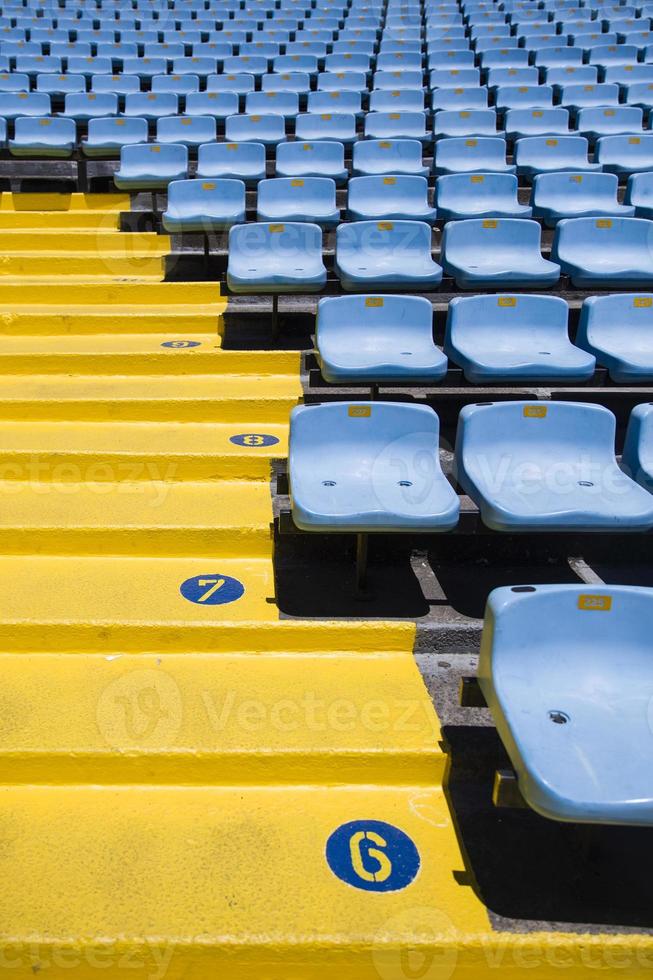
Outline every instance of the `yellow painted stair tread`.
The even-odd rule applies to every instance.
[[[155,305],[122,308],[118,306],[72,306],[67,309],[43,306],[30,308],[17,306],[8,307],[0,305],[0,328],[3,336],[50,336],[63,339],[68,335],[99,335],[112,331],[114,335],[166,334],[166,339],[177,340],[189,334],[205,331],[216,335],[221,327],[221,317],[226,307],[226,300],[218,298],[214,305],[199,306]],[[143,279],[144,288],[150,285]]]
[[[94,278],[103,279],[118,277],[135,280],[150,278],[151,282],[162,281],[165,271],[165,256],[145,252],[129,254],[123,252],[105,253],[90,256],[82,252],[70,253],[24,253],[0,254],[0,276],[21,280],[26,285],[39,278],[60,277],[76,278],[92,283]]]
[[[219,283],[193,282],[134,283],[117,281],[107,276],[103,282],[98,276],[98,281],[91,283],[63,283],[56,281],[49,283],[35,283],[27,292],[20,283],[0,282],[0,311],[10,308],[19,308],[26,312],[44,307],[69,311],[71,307],[78,308],[100,307],[142,310],[144,306],[166,307],[175,306],[181,311],[196,307],[211,309],[225,301],[221,300]]]
[[[213,557],[215,553],[231,557],[269,557],[271,550],[271,500],[268,481],[234,481],[174,482],[176,466],[173,460],[146,467],[149,478],[133,482],[107,479],[94,483],[51,480],[47,482],[0,481],[0,552],[16,554],[117,554],[145,556],[188,555]]]
[[[0,232],[7,230],[45,229],[50,230],[55,229],[78,230],[100,228],[104,230],[114,229],[119,232],[120,224],[120,211],[100,210],[52,211],[24,210],[14,211],[0,209]]]
[[[125,655],[116,657],[36,654],[0,657],[4,715],[12,724],[0,727],[0,768],[11,767],[12,782],[111,782],[255,784],[338,782],[391,783],[440,782],[446,761],[440,745],[441,735],[433,708],[416,666],[402,654],[362,654],[356,659],[315,652],[289,655]]]
[[[175,479],[221,479],[232,478],[269,479],[271,460],[287,455],[288,417],[282,421],[253,427],[237,422],[229,424],[198,422],[191,424],[176,421],[164,422],[0,421],[0,444],[3,448],[0,463],[0,479],[13,479],[39,482],[47,480],[80,482],[84,480],[148,480],[153,472],[164,473],[169,465],[174,465]]]
[[[129,194],[113,193],[102,194],[98,193],[21,193],[1,192],[0,197],[0,210],[19,213],[37,211],[63,212],[108,211],[125,212],[131,210],[131,200]]]
[[[210,334],[182,332],[174,338],[167,334],[127,334],[117,333],[69,335],[0,335],[0,373],[38,374],[42,371],[79,373],[90,372],[141,374],[152,372],[199,373],[209,370],[213,373],[293,375],[293,386],[300,371],[300,354],[293,351],[247,351],[223,350],[217,330]],[[107,328],[113,322],[107,318]]]
[[[0,253],[14,255],[25,254],[36,255],[65,252],[70,255],[89,253],[91,255],[104,253],[127,254],[151,253],[166,254],[170,251],[170,236],[152,233],[124,232],[108,229],[73,230],[51,229],[46,228],[28,231],[0,229]]]
[[[25,377],[18,375],[0,377],[0,416],[7,418],[142,419],[227,421],[242,420],[261,422],[283,422],[301,394],[299,379],[290,375],[215,375],[73,376],[44,374]]]

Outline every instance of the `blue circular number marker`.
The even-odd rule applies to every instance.
[[[358,820],[344,824],[332,833],[326,844],[326,857],[329,867],[336,877],[352,887],[375,892],[389,892],[404,889],[415,879],[420,867],[420,856],[415,844],[403,831],[385,822],[373,820]]]
[[[172,341],[167,341],[162,343],[161,346],[166,348],[181,349],[195,348],[196,347],[201,346],[201,342],[185,340],[174,340]]]
[[[248,447],[263,447],[275,445],[279,442],[278,438],[269,434],[251,433],[244,433],[230,437],[230,442],[237,445]]]
[[[203,605],[214,605],[230,603],[240,599],[245,591],[243,584],[235,578],[217,573],[208,573],[187,579],[180,586],[181,595],[189,601]]]

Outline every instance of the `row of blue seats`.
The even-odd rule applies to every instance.
[[[577,288],[645,288],[653,283],[653,221],[636,218],[578,218],[561,220],[556,228],[550,261],[541,255],[541,226],[531,219],[470,219],[446,224],[442,235],[441,266],[432,257],[432,228],[423,221],[362,221],[339,225],[336,234],[335,270],[345,291],[357,292],[369,290],[413,291],[437,289],[445,272],[462,289],[493,288],[534,288],[554,286],[563,272]],[[325,287],[327,276],[322,253],[322,232],[318,224],[293,222],[261,223],[233,225],[229,233],[227,284],[233,293],[319,292]]]
[[[484,525],[498,532],[639,532],[653,529],[653,406],[647,403],[634,408],[620,465],[615,454],[616,419],[609,410],[599,405],[551,400],[547,402],[512,401],[467,405],[459,415],[453,466],[459,487],[477,504]],[[294,522],[301,530],[324,532],[447,532],[459,523],[460,499],[441,469],[439,449],[439,420],[436,412],[427,406],[388,402],[333,402],[298,406],[292,411],[290,422],[289,465],[291,508]]]
[[[430,223],[475,218],[540,218],[552,228],[561,220],[579,217],[637,217],[653,219],[653,172],[631,176],[623,205],[617,201],[617,176],[609,174],[548,174],[535,177],[531,205],[519,204],[517,177],[507,174],[450,175],[437,179],[433,207],[429,204],[427,178],[416,176],[364,176],[350,179],[347,191],[346,217],[350,220],[418,220]],[[178,179],[168,184],[168,204],[162,220],[167,230],[181,232],[224,230],[245,221],[247,187],[241,179],[224,179],[209,181],[201,179]],[[256,208],[258,221],[310,222],[325,228],[335,227],[341,220],[341,212],[336,203],[336,184],[333,179],[321,177],[277,177],[258,182]]]
[[[570,341],[568,323],[569,305],[559,297],[532,294],[463,296],[454,298],[448,305],[443,351],[435,344],[433,336],[433,311],[430,301],[422,297],[398,295],[373,295],[326,297],[319,300],[316,319],[316,348],[321,371],[326,382],[343,385],[355,383],[429,385],[443,381],[450,362],[463,369],[466,380],[473,385],[519,383],[568,384],[588,382],[598,365],[607,369],[612,382],[625,385],[653,383],[653,294],[622,294],[589,297],[583,303],[574,344]]]
[[[432,170],[438,176],[461,174],[518,174],[531,181],[540,174],[561,172],[584,173],[605,171],[624,176],[653,170],[653,134],[640,136],[606,136],[597,141],[594,163],[589,161],[589,143],[583,136],[547,137],[528,137],[515,141],[514,163],[507,163],[507,143],[502,137],[450,138],[437,141]],[[168,148],[169,144],[149,144],[157,149],[132,148],[147,141],[148,121],[142,118],[109,118],[88,120],[88,137],[80,144],[85,155],[125,158],[121,171],[137,189],[144,183],[162,189],[171,181],[188,175],[188,148],[192,126],[175,117],[170,117],[168,134],[176,132],[184,151]],[[322,139],[278,142],[275,149],[275,176],[308,177],[328,177],[342,184],[349,178],[343,142]],[[241,132],[236,141],[198,144],[198,176],[241,179],[251,186],[266,176],[266,147]],[[352,173],[356,176],[429,175],[429,167],[424,164],[422,143],[412,140],[361,140],[352,145]],[[49,131],[54,139],[56,127],[53,119]],[[156,175],[150,168],[156,161]],[[155,162],[150,153],[157,153]]]

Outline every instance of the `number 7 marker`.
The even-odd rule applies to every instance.
[[[225,584],[225,579],[198,579],[198,586],[203,587],[209,585],[213,586],[208,591],[198,598],[197,602],[205,602],[217,591]]]

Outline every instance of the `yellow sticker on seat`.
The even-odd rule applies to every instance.
[[[327,121],[331,119],[333,115],[329,114],[321,114],[320,118]]]
[[[549,146],[557,146],[558,144],[558,140],[556,139],[547,139],[546,141],[546,145]]]
[[[153,145],[149,147],[151,152],[159,153],[161,149],[161,147],[159,146]]]
[[[215,190],[216,185],[212,182],[204,182],[206,183],[202,183],[202,190],[210,191],[211,190]]]
[[[236,143],[228,143],[230,144],[226,144],[227,150],[232,151],[237,151],[238,149],[238,144]]]
[[[386,185],[392,185],[396,184],[396,177],[384,177],[383,180],[383,184]]]
[[[611,117],[615,115],[615,110],[613,109],[604,109],[603,115],[607,117]]]
[[[484,182],[485,176],[486,175],[479,174],[475,174],[470,176],[470,182],[473,183],[480,183]]]
[[[642,296],[640,297],[635,297],[633,301],[633,306],[636,308],[644,308],[653,306],[653,297],[647,296]]]
[[[291,181],[291,187],[303,187],[304,185],[304,180],[302,179],[294,179],[292,180]]]
[[[585,85],[583,90],[587,92],[589,92],[593,91],[595,86],[591,85]]]
[[[262,117],[259,115],[254,115],[250,116],[250,118],[253,123],[257,123],[260,122]]]
[[[392,231],[394,226],[393,222],[386,221],[382,221],[377,223],[378,230],[385,231]]]
[[[540,419],[546,417],[548,409],[548,407],[544,405],[526,405],[523,409],[523,416],[527,418],[536,418]]]
[[[383,141],[378,144],[380,149],[388,149],[392,147],[392,143],[393,142]]]
[[[473,147],[477,146],[477,139],[468,139],[464,142],[466,146]]]
[[[460,111],[459,114],[459,118],[463,119],[468,118],[469,118],[471,112],[467,111]]]
[[[192,125],[192,121],[194,121],[190,118],[182,118],[181,120],[181,124],[185,126],[189,126]]]
[[[39,120],[39,125],[44,126],[46,126],[50,125],[51,121],[50,119],[45,119],[45,118]]]
[[[592,594],[581,594],[578,599],[578,609],[584,611],[610,611],[612,606],[612,597],[608,595]]]
[[[517,303],[517,297],[505,296],[501,296],[497,298],[497,305],[500,307],[516,307]]]
[[[496,229],[498,226],[498,219],[484,219],[481,226],[485,229]]]
[[[353,418],[367,418],[371,416],[372,410],[371,406],[357,405],[352,405],[348,407],[348,415]]]
[[[267,227],[270,233],[280,233],[284,231],[284,224],[271,224]]]
[[[641,141],[639,137],[629,137],[628,139],[628,143],[631,144],[636,145],[640,144]]]
[[[384,306],[384,301],[383,297],[367,297],[365,300],[365,306],[369,308],[376,308]]]
[[[607,229],[611,228],[613,223],[611,219],[607,219],[603,218],[605,219],[600,219],[596,220],[595,224],[596,228],[603,229]]]
[[[569,180],[578,184],[582,183],[583,179],[583,175],[579,174],[573,174],[575,175],[570,175],[570,176]]]
[[[389,118],[393,120],[396,120],[401,118],[401,114],[399,113],[389,113]]]

